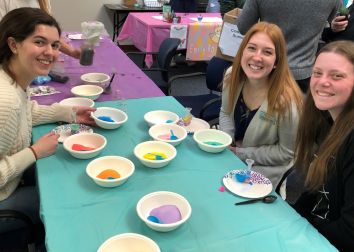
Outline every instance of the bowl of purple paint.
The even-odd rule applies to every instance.
[[[101,107],[96,109],[96,111],[92,112],[91,111],[91,116],[95,121],[98,126],[105,129],[114,129],[118,128],[128,120],[128,118],[127,114],[123,111],[115,108],[109,107]]]
[[[141,198],[138,202],[136,208],[137,213],[140,219],[145,222],[147,226],[156,231],[163,232],[168,232],[176,229],[184,223],[191,217],[192,209],[187,199],[181,195],[173,192],[165,191],[158,191],[146,195]]]

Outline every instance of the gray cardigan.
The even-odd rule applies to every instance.
[[[337,0],[285,0],[281,1],[277,0],[247,0],[244,5],[240,16],[237,21],[237,25],[241,33],[245,34],[249,29],[253,25],[259,20],[277,24],[281,28],[287,42],[288,59],[290,68],[296,80],[301,80],[310,77],[312,68],[315,58],[319,39],[327,21],[331,21],[334,18],[341,1]]]
[[[292,103],[291,112],[286,114],[282,119],[280,116],[271,116],[267,114],[268,102],[266,99],[260,107],[251,121],[245,133],[243,141],[242,148],[237,148],[236,155],[243,161],[248,158],[255,160],[255,164],[252,169],[258,172],[270,179],[274,187],[276,187],[283,175],[293,164],[295,139],[299,120],[299,115],[295,103]],[[220,129],[228,134],[233,138],[235,133],[234,114],[234,109],[230,115],[225,112],[229,102],[228,96],[229,92],[227,88],[222,91],[222,104],[219,121]],[[233,107],[235,108],[237,100],[243,87],[237,90],[237,96],[236,101]]]

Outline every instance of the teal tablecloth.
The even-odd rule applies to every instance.
[[[46,227],[46,244],[48,251],[83,252],[96,251],[103,242],[110,237],[120,233],[133,232],[145,235],[157,242],[163,252],[188,252],[265,251],[336,251],[334,247],[305,220],[283,201],[279,199],[273,204],[258,203],[249,205],[235,206],[234,203],[243,199],[226,191],[221,193],[218,189],[222,184],[222,178],[229,170],[246,167],[235,155],[228,150],[218,154],[210,154],[200,150],[190,135],[177,149],[177,156],[168,166],[158,169],[145,168],[133,155],[133,149],[140,142],[149,140],[148,127],[143,118],[144,113],[152,110],[163,109],[183,114],[183,108],[173,97],[160,97],[126,101],[129,118],[127,123],[117,130],[106,130],[95,128],[94,131],[106,136],[108,143],[100,156],[111,155],[119,155],[131,159],[136,167],[135,173],[124,185],[114,188],[102,188],[95,184],[85,173],[86,166],[91,160],[77,160],[59,146],[56,154],[38,161],[38,181],[41,206],[41,217]],[[159,233],[148,228],[138,217],[135,208],[139,199],[148,193],[162,190],[172,191],[187,197],[192,207],[192,215],[188,222],[175,231],[164,233]],[[57,126],[53,124],[36,127],[32,132],[35,140]],[[97,106],[114,106],[114,102],[97,103]]]

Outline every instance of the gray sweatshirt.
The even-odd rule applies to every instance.
[[[341,3],[337,0],[251,0],[247,0],[244,5],[240,16],[237,21],[238,28],[242,34],[246,33],[250,27],[260,20],[276,24],[281,28],[285,37],[287,44],[288,58],[290,68],[296,80],[301,80],[310,77],[316,54],[318,42],[327,20],[329,23],[334,17]]]

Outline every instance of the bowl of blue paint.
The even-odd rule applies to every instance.
[[[198,131],[194,133],[193,138],[198,145],[201,150],[211,153],[217,153],[221,152],[226,148],[232,143],[232,139],[231,136],[224,132],[220,130],[214,129],[205,129],[201,130],[198,130]]]
[[[96,111],[92,112],[91,111],[91,116],[95,121],[98,126],[105,129],[116,129],[118,128],[128,120],[128,118],[127,114],[123,111],[122,110],[110,107],[101,107],[96,109]]]

